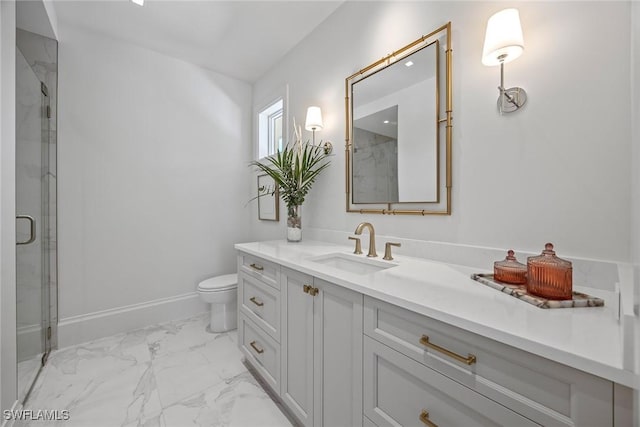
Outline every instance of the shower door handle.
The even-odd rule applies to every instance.
[[[24,245],[29,244],[34,242],[36,238],[36,224],[35,220],[32,216],[26,215],[18,215],[17,214],[16,219],[27,219],[30,223],[30,237],[27,241],[23,242],[16,242],[17,245]]]

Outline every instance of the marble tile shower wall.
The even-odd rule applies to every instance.
[[[52,348],[57,348],[57,323],[58,319],[57,302],[57,202],[57,131],[58,53],[58,43],[54,40],[26,31],[17,29],[16,42],[20,50],[38,78],[47,86],[49,93],[51,116],[49,123],[49,162],[50,168],[49,172],[44,178],[44,182],[49,191],[49,215],[47,219],[50,249],[48,259],[50,267],[49,282],[51,286],[50,305],[52,336],[51,342]]]
[[[353,129],[359,144],[354,150],[354,161],[353,178],[355,191],[354,196],[356,200],[377,201],[385,201],[398,200],[398,165],[397,140],[358,128]]]
[[[47,423],[42,421],[32,422],[33,426],[63,425],[68,427],[79,426],[241,426],[288,426],[292,425],[241,362],[241,354],[237,346],[236,332],[213,334],[206,331],[209,315],[200,315],[190,319],[165,323],[67,348],[53,352],[26,405],[26,409],[65,409],[69,411],[70,420]]]

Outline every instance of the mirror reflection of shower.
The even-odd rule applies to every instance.
[[[390,107],[353,119],[353,138],[354,142],[353,157],[353,198],[358,203],[383,203],[391,201],[399,201],[398,168],[398,104]]]
[[[439,43],[434,42],[352,84],[352,134],[353,154],[351,167],[352,173],[352,203],[357,204],[415,202],[437,202],[438,167],[437,114],[438,81],[437,62]]]
[[[16,260],[17,391],[18,401],[25,403],[51,349],[56,346],[57,318],[57,217],[56,212],[57,190],[57,163],[55,110],[57,95],[57,41],[18,28],[16,36]]]

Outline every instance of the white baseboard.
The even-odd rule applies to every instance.
[[[185,318],[206,312],[209,308],[200,298],[196,291],[186,294],[154,300],[137,304],[64,318],[58,322],[58,347],[62,348],[113,335],[119,333],[127,332],[155,324]]]

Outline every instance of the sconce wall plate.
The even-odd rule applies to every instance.
[[[504,90],[504,96],[500,95],[497,101],[497,106],[500,113],[508,113],[513,112],[521,108],[526,103],[527,99],[527,95],[525,90],[519,87],[513,87]]]

